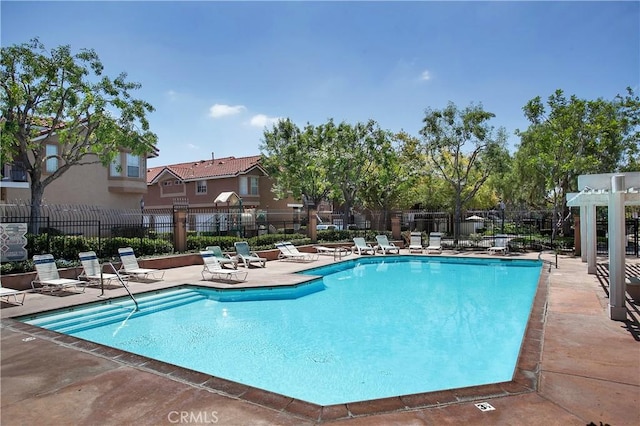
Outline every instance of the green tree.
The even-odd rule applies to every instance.
[[[471,105],[460,111],[451,101],[443,110],[426,109],[423,121],[424,126],[420,132],[422,136],[427,159],[433,167],[433,173],[439,178],[445,181],[452,192],[452,202],[454,214],[454,243],[458,240],[460,232],[459,226],[464,208],[475,196],[492,173],[500,167],[501,160],[508,156],[506,149],[506,133],[502,127],[494,134],[494,128],[487,122],[496,115],[484,110],[481,105]]]
[[[613,102],[617,110],[619,119],[621,123],[622,135],[624,140],[622,158],[620,168],[620,172],[630,172],[640,170],[640,97],[634,93],[633,88],[627,87],[625,96],[618,94],[615,98]]]
[[[354,126],[343,121],[337,126],[330,127],[329,136],[329,160],[327,164],[327,177],[333,188],[334,199],[342,203],[343,211],[343,222],[346,226],[350,221],[350,212],[367,186],[376,170],[380,167],[385,168],[386,155],[391,155],[392,149],[390,133],[381,129],[374,120],[370,120],[366,123],[357,122]]]
[[[526,131],[516,131],[521,139],[514,160],[514,166],[524,200],[537,207],[553,206],[554,225],[552,231],[554,235],[561,229],[568,230],[569,209],[566,204],[566,193],[577,190],[577,177],[582,174],[614,172],[638,167],[638,100],[630,88],[626,97],[619,96],[611,102],[603,99],[589,100],[581,99],[574,95],[567,98],[562,90],[557,90],[547,99],[546,106],[539,96],[532,99],[523,108],[524,114],[531,123]]]
[[[414,203],[408,203],[408,194],[417,181],[421,170],[414,166],[417,162],[415,157],[410,157],[404,154],[416,144],[417,140],[404,132],[394,134],[388,131],[381,131],[379,135],[377,154],[375,164],[368,179],[366,179],[360,194],[360,199],[364,208],[382,213],[382,223],[386,226],[389,221],[389,213],[392,208],[403,206],[407,207]]]
[[[331,187],[327,179],[325,164],[327,156],[326,125],[316,126],[308,124],[302,132],[289,118],[275,123],[271,130],[265,130],[260,148],[262,155],[262,165],[273,180],[273,191],[279,199],[283,199],[290,195],[297,199],[304,199],[307,205],[312,204],[316,206],[329,195]]]
[[[113,79],[102,75],[103,66],[94,50],[84,49],[73,55],[70,46],[61,46],[48,51],[37,38],[27,43],[5,47],[0,49],[0,104],[2,128],[2,160],[6,162],[20,161],[25,167],[30,180],[31,194],[31,229],[40,216],[40,208],[45,188],[72,167],[99,162],[106,166],[112,162],[120,150],[128,150],[137,155],[143,155],[153,151],[157,138],[150,130],[146,115],[154,109],[149,103],[131,97],[130,91],[138,89],[140,84],[127,81],[125,72]],[[57,137],[59,148],[57,155],[58,168],[52,173],[43,173],[48,158],[54,158],[46,153],[45,141],[53,136]]]

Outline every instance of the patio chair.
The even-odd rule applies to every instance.
[[[387,235],[377,235],[376,238],[378,245],[375,247],[376,251],[379,250],[385,255],[389,253],[395,252],[396,254],[400,254],[400,248],[394,244],[389,241]]]
[[[266,258],[259,257],[256,253],[251,251],[249,245],[245,240],[241,242],[235,242],[234,245],[236,252],[238,260],[243,262],[244,267],[250,267],[251,264],[257,263],[263,267],[266,267]]]
[[[488,254],[497,254],[499,253],[506,254],[508,250],[508,238],[506,234],[497,234],[495,237],[494,246],[488,248]]]
[[[144,279],[162,280],[164,276],[164,271],[156,269],[140,268],[133,250],[130,246],[125,248],[119,248],[118,251],[122,264],[118,272],[137,280]]]
[[[78,276],[78,280],[86,280],[89,285],[101,284],[101,280],[105,285],[110,285],[112,280],[116,280],[119,284],[118,274],[100,272],[102,271],[102,265],[100,264],[96,254],[94,251],[80,252],[79,256],[83,269],[80,275]],[[127,275],[119,278],[123,280],[128,279]]]
[[[36,277],[31,283],[32,289],[37,290],[36,285],[41,286],[37,289],[41,291],[48,291],[52,293],[58,291],[62,291],[69,287],[73,287],[75,289],[82,288],[82,292],[84,292],[86,283],[75,279],[60,278],[58,270],[54,259],[51,254],[45,254],[41,255],[34,255],[33,258],[36,270]]]
[[[423,253],[422,233],[420,232],[411,232],[410,235],[409,252],[412,253],[416,252]]]
[[[442,237],[442,233],[438,232],[431,232],[429,236],[429,243],[426,249],[427,253],[428,254],[434,252],[438,253],[442,253],[442,242],[441,244]]]
[[[218,259],[212,251],[206,250],[200,251],[200,253],[203,259],[203,269],[201,273],[203,280],[207,280],[205,275],[209,274],[211,279],[215,277],[222,279],[240,281],[245,281],[248,274],[248,272],[225,268],[221,265]],[[243,278],[239,278],[241,274]]]
[[[366,254],[370,254],[375,255],[376,251],[370,244],[366,243],[365,239],[362,237],[354,237],[353,240],[355,245],[354,246],[352,251],[355,253],[357,252],[359,255]]]
[[[9,288],[2,287],[0,282],[0,299],[5,302],[11,304],[19,305],[23,305],[28,290],[17,290]],[[18,296],[21,296],[20,300],[18,300]],[[13,301],[10,300],[13,298]]]
[[[208,246],[204,249],[207,251],[211,251],[220,264],[220,265],[224,267],[230,265],[232,269],[237,269],[238,260],[228,255],[224,254],[219,246]]]
[[[350,255],[352,252],[350,248],[344,247],[334,247],[318,246],[314,246],[319,256],[320,255],[330,255],[334,257],[334,259],[339,258]]]
[[[298,261],[314,261],[320,258],[318,254],[300,252],[291,242],[281,242],[274,245],[278,248],[280,252],[278,256],[279,260],[284,260],[288,259]]]

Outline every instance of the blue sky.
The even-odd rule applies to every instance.
[[[496,115],[491,124],[508,129],[511,147],[519,142],[512,132],[528,127],[521,108],[534,96],[548,97],[557,88],[586,99],[610,99],[630,86],[638,90],[640,78],[640,2],[152,2],[18,2],[0,1],[1,24],[0,41],[3,46],[25,42],[36,36],[49,48],[68,43],[75,52],[82,47],[96,49],[110,77],[126,71],[130,79],[143,85],[134,95],[150,102],[157,110],[149,116],[153,131],[159,136],[160,156],[148,162],[152,166],[216,157],[258,155],[264,128],[280,117],[289,117],[301,127],[308,123],[319,125],[331,118],[352,123],[374,119],[385,129],[419,135],[425,108],[443,108],[450,100],[462,109],[474,101]]]

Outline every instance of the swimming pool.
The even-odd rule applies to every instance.
[[[325,405],[508,381],[513,374],[541,268],[541,262],[417,257],[388,256],[358,259],[304,272],[324,277],[303,285],[255,290],[217,290],[188,286],[138,297],[141,310],[134,313],[132,302],[125,299],[66,312],[27,318],[26,322],[224,378],[318,404]]]

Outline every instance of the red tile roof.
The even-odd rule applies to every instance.
[[[210,160],[201,160],[155,167],[147,169],[147,184],[155,183],[156,179],[163,173],[169,173],[173,175],[178,179],[185,181],[221,178],[240,175],[247,172],[255,167],[259,167],[264,172],[259,163],[261,155],[237,158],[232,156]]]

